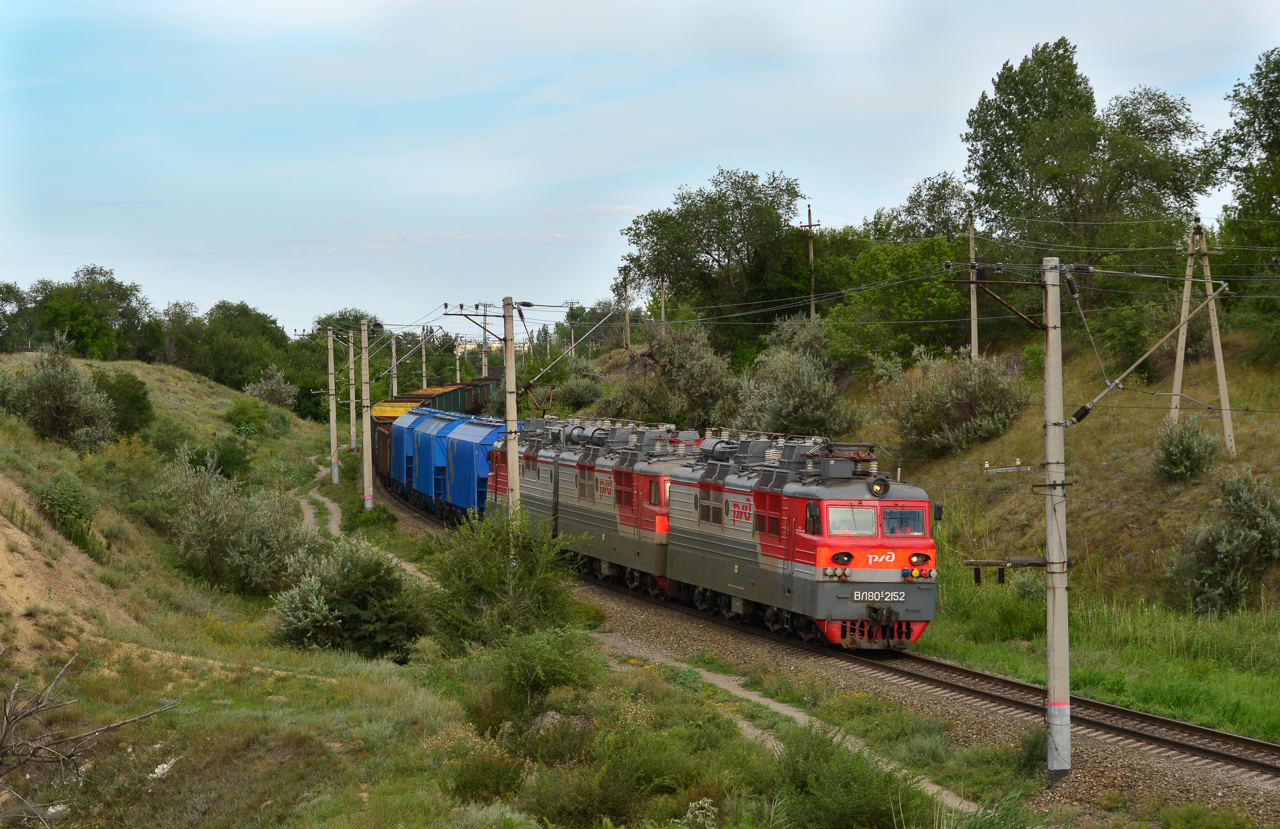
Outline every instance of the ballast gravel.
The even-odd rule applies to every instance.
[[[949,721],[951,743],[958,748],[1016,745],[1022,733],[1041,724],[1042,718],[879,673],[863,667],[750,636],[590,584],[577,587],[578,597],[599,607],[605,614],[604,626],[619,640],[630,640],[679,660],[705,653],[731,664],[746,666],[764,664],[791,677],[797,689],[809,682],[831,685],[842,693],[869,693],[925,715]],[[1280,779],[1105,735],[1095,736],[1072,730],[1073,773],[1024,804],[1058,820],[1069,818],[1077,825],[1110,824],[1122,816],[1150,815],[1164,805],[1195,802],[1213,809],[1233,809],[1257,825],[1280,823]]]

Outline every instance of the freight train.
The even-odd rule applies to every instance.
[[[941,516],[922,489],[879,472],[873,446],[745,433],[679,431],[670,426],[548,418],[522,421],[517,435],[521,505],[533,518],[551,521],[554,532],[572,538],[582,574],[627,585],[631,589],[686,602],[730,619],[753,622],[811,641],[828,641],[848,649],[903,649],[918,641],[936,610],[936,559],[930,524]],[[508,489],[504,422],[420,408],[402,414],[392,425],[386,481],[406,499],[442,517],[484,513],[486,505],[505,502]]]

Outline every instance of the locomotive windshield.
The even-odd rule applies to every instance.
[[[876,534],[874,508],[864,508],[833,506],[828,508],[828,527],[830,535],[861,535],[872,536]]]
[[[884,531],[886,536],[904,535],[913,536],[921,536],[925,534],[924,513],[923,509],[885,509],[883,513]]]

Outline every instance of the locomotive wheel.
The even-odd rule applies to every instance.
[[[626,568],[624,579],[627,587],[634,591],[638,591],[644,583],[644,578],[645,574],[641,571],[634,568]]]
[[[579,574],[585,577],[598,577],[594,564],[594,560],[590,556],[579,555],[577,566]]]
[[[651,574],[646,574],[644,582],[645,591],[651,596],[659,598],[665,598],[667,594],[655,576]]]
[[[716,602],[717,606],[717,611],[719,615],[726,619],[733,619],[738,615],[732,612],[732,601],[731,597],[725,594],[718,594]]]
[[[774,607],[768,607],[764,613],[764,621],[767,628],[773,632],[789,632],[791,628],[792,624],[791,616],[790,612]]]
[[[695,590],[693,599],[695,607],[700,611],[707,612],[713,608],[714,604],[714,596],[713,592],[705,588],[700,587]]]
[[[806,617],[797,617],[795,624],[795,632],[805,643],[812,643],[818,641],[822,636],[821,631],[813,621]]]

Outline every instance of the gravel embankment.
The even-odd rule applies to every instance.
[[[958,698],[938,689],[914,687],[893,677],[877,674],[869,669],[748,636],[584,583],[577,588],[579,597],[600,607],[606,615],[605,628],[680,660],[706,651],[727,662],[742,665],[768,664],[773,670],[790,674],[797,686],[809,679],[828,683],[845,693],[870,693],[896,702],[909,709],[951,722],[952,743],[960,747],[1016,744],[1020,733],[1037,724],[1041,718],[1024,712],[1012,712],[987,703]],[[1112,743],[1111,739],[1073,733],[1073,772],[1068,778],[1029,801],[1028,806],[1047,812],[1053,806],[1078,807],[1081,817],[1109,823],[1125,810],[1105,811],[1101,805],[1121,793],[1132,811],[1149,804],[1196,802],[1215,809],[1232,808],[1259,825],[1280,822],[1280,781],[1198,759],[1174,755],[1159,748]]]

